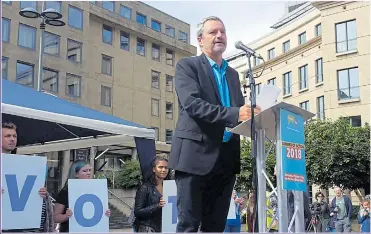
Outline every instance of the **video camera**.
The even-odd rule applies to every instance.
[[[311,212],[312,215],[317,215],[322,213],[322,207],[321,209],[322,203],[312,203],[314,204],[309,204],[309,208]]]

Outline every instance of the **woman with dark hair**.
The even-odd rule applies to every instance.
[[[156,156],[152,161],[152,171],[147,174],[144,179],[143,183],[137,191],[135,199],[134,211],[135,219],[136,217],[133,227],[135,231],[140,232],[161,232],[162,212],[162,207],[164,207],[165,203],[163,199],[163,181],[169,178],[168,160],[162,157]]]
[[[60,227],[59,232],[69,232],[69,219],[73,214],[71,209],[69,209],[68,194],[68,179],[92,179],[93,177],[92,168],[87,161],[78,160],[73,163],[70,168],[68,176],[64,186],[59,193],[56,198],[54,210],[54,223],[60,223]],[[112,211],[108,210],[104,214],[109,217]]]
[[[326,232],[326,230],[329,225],[330,214],[329,213],[329,207],[328,203],[325,202],[324,199],[325,198],[323,193],[319,191],[315,195],[315,197],[317,201],[313,203],[313,207],[311,211],[312,215],[312,217],[315,217],[315,219],[311,219],[318,233],[319,232]]]

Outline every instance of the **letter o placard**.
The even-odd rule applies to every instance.
[[[82,226],[85,227],[92,227],[98,224],[100,221],[104,213],[103,210],[103,205],[101,201],[96,195],[90,194],[85,194],[77,198],[74,208],[74,215],[77,223]],[[85,218],[84,214],[83,213],[83,207],[85,203],[86,203],[89,202],[93,204],[94,208],[94,213],[93,217],[89,219]]]

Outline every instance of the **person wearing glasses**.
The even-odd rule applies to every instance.
[[[318,233],[319,232],[326,232],[326,230],[329,224],[330,215],[328,203],[324,201],[324,194],[321,192],[317,192],[315,195],[316,200],[313,204],[312,215],[314,214],[316,219],[312,219],[314,225]]]

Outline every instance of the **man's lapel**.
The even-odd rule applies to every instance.
[[[207,55],[202,54],[201,53],[200,58],[202,62],[202,65],[209,79],[212,84],[215,94],[216,95],[219,102],[221,103],[221,98],[219,93],[218,88],[215,77],[209,62],[206,56]]]
[[[227,66],[226,75],[226,76],[228,87],[230,99],[230,103],[232,107],[234,106],[238,106],[237,103],[237,92],[240,90],[234,90],[233,79],[234,74],[230,68],[228,67]]]

